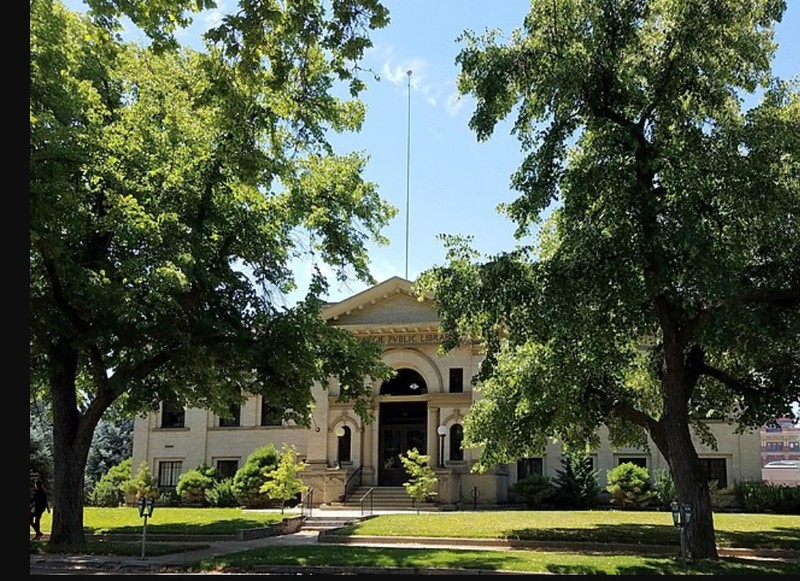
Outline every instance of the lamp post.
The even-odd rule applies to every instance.
[[[336,468],[339,469],[341,468],[341,454],[342,438],[345,433],[344,426],[337,426],[334,432],[337,438],[337,456],[336,454],[337,461]]]
[[[439,467],[444,467],[444,455],[445,437],[447,433],[447,427],[444,425],[439,425],[437,428],[437,433],[439,436]]]
[[[152,516],[154,510],[155,500],[152,496],[146,498],[142,496],[138,500],[138,506],[139,516],[143,518],[142,548],[141,557],[143,560],[145,557],[146,533],[147,527],[147,519]]]

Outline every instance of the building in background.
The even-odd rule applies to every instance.
[[[771,462],[787,460],[800,460],[800,427],[790,418],[782,418],[777,421],[777,425],[773,426],[763,426],[760,432],[761,436],[761,461],[763,467]]]
[[[229,420],[204,409],[165,409],[137,419],[134,430],[133,468],[145,461],[163,489],[176,487],[180,475],[203,464],[214,467],[224,476],[233,475],[253,451],[272,442],[279,451],[284,444],[295,447],[298,458],[307,464],[302,477],[313,490],[314,505],[337,503],[364,490],[398,488],[408,479],[399,457],[412,447],[427,455],[438,479],[437,503],[449,505],[497,505],[512,501],[511,485],[533,472],[553,477],[563,468],[560,446],[552,442],[541,457],[525,458],[480,474],[471,472],[479,451],[462,448],[464,418],[480,395],[470,384],[483,356],[476,346],[465,346],[443,355],[437,352],[441,339],[435,299],[429,296],[420,301],[405,278],[394,277],[340,302],[328,305],[322,315],[328,322],[383,345],[383,360],[398,372],[392,380],[373,384],[373,423],[364,423],[347,403],[337,401],[339,387],[335,381],[312,387],[316,403],[309,429],[282,420],[280,410],[270,409],[260,396],[251,395]],[[727,423],[710,421],[709,425],[718,442],[716,450],[695,441],[706,477],[724,487],[738,480],[760,480],[759,433],[737,434]],[[653,472],[668,466],[652,443],[649,450],[630,448],[615,450],[606,445],[588,455],[602,487],[606,484],[606,472],[622,462],[633,462]]]

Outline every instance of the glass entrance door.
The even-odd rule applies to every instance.
[[[400,459],[400,455],[405,455],[408,450],[415,448],[421,453],[426,453],[426,402],[404,402],[402,403],[381,403],[379,431],[379,472],[378,485],[383,486],[400,486],[409,479]]]

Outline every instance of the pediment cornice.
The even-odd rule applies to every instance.
[[[331,304],[324,308],[322,312],[323,319],[335,324],[340,318],[373,307],[378,304],[399,295],[404,295],[420,302],[434,305],[433,296],[426,294],[421,297],[412,290],[411,282],[401,277],[393,277],[339,302]],[[438,327],[438,322],[431,322]],[[413,326],[421,326],[418,322]]]

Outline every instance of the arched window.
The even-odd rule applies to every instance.
[[[423,377],[417,371],[407,368],[400,368],[392,379],[384,382],[381,386],[380,395],[418,395],[427,393],[427,385]]]
[[[462,461],[464,460],[462,445],[463,441],[463,427],[459,424],[453,424],[450,429],[450,442],[449,461]]]
[[[338,439],[338,456],[339,462],[351,462],[351,450],[352,432],[349,426],[345,425],[343,426],[344,434]]]

